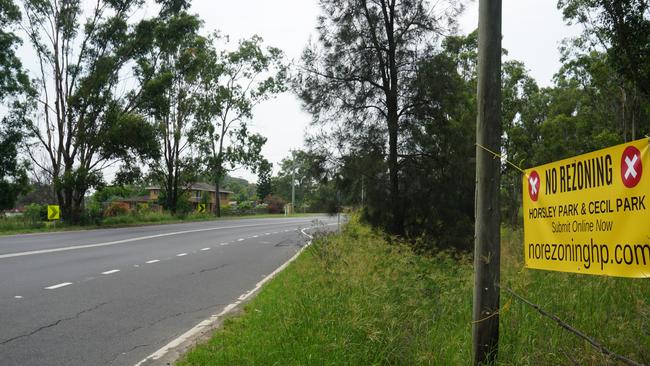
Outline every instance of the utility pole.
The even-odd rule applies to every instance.
[[[292,166],[292,206],[291,208],[293,214],[295,211],[295,166]]]
[[[499,318],[500,244],[500,212],[499,197],[500,175],[500,160],[484,148],[500,153],[501,123],[501,35],[502,0],[479,0],[478,80],[477,97],[478,116],[477,121],[475,221],[474,279],[473,320],[473,365],[482,365],[491,364],[498,359]]]

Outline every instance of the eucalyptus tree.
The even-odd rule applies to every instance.
[[[129,19],[141,4],[143,0],[104,1],[98,0],[90,9],[84,10],[85,3],[80,0],[23,0],[24,29],[35,56],[36,64],[35,92],[32,100],[35,106],[35,112],[25,125],[34,140],[33,144],[26,150],[35,165],[43,170],[51,180],[65,220],[76,223],[80,220],[86,191],[102,181],[102,169],[119,158],[129,156],[155,155],[155,140],[151,126],[134,111],[135,105],[115,93],[120,82],[120,71],[146,44],[148,29],[144,23],[129,24]]]
[[[16,54],[16,50],[21,41],[14,32],[21,17],[20,9],[10,0],[2,0],[0,4],[0,109],[7,107],[9,112],[0,116],[0,209],[13,208],[18,195],[26,192],[28,181],[25,166],[19,159],[19,148],[22,143],[23,137],[20,127],[21,117],[25,109],[19,98],[31,91],[29,80],[23,69],[21,61]]]
[[[254,173],[262,160],[261,150],[267,138],[249,130],[253,114],[254,107],[260,103],[285,90],[284,81],[286,74],[286,67],[283,63],[283,54],[281,50],[271,47],[263,48],[261,37],[255,36],[250,39],[240,41],[234,50],[214,50],[202,80],[202,93],[200,97],[200,110],[192,136],[196,142],[205,166],[214,183],[215,191],[219,192],[222,180],[229,171],[242,166],[249,167]],[[220,204],[215,204],[215,213],[217,217],[221,215]],[[216,35],[213,40],[218,43],[226,40]]]
[[[349,135],[357,135],[372,130],[381,130],[387,142],[388,154],[387,159],[390,201],[388,210],[392,216],[387,220],[390,232],[404,234],[404,208],[400,191],[400,155],[403,119],[414,109],[408,85],[416,76],[418,59],[427,45],[435,43],[440,35],[454,28],[455,17],[462,8],[459,2],[453,0],[431,3],[425,0],[320,0],[321,14],[318,19],[318,41],[304,50],[301,66],[295,81],[297,91],[308,111],[313,115],[315,122],[327,123],[334,121],[343,123]]]
[[[187,191],[188,185],[195,181],[198,173],[198,160],[194,157],[193,143],[190,133],[200,113],[199,99],[203,88],[202,79],[210,66],[210,41],[199,34],[202,23],[198,16],[189,14],[187,10],[191,4],[185,1],[163,2],[159,17],[151,21],[152,42],[147,51],[137,58],[135,73],[142,88],[141,93],[138,97],[138,109],[152,121],[156,129],[156,136],[161,143],[160,147],[161,159],[152,161],[150,175],[161,184],[164,199],[163,206],[176,214],[179,198]]]
[[[582,53],[573,57],[578,60],[583,57],[588,59],[594,56],[601,58],[599,53],[603,53],[603,58],[611,73],[619,76],[616,99],[620,104],[619,119],[623,121],[623,136],[625,140],[634,139],[648,131],[648,123],[643,123],[647,116],[647,106],[650,102],[650,3],[646,0],[559,0],[557,4],[568,23],[579,23],[584,27],[582,35],[573,40],[572,47]]]

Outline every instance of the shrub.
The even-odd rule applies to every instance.
[[[27,206],[24,215],[25,218],[31,222],[34,223],[45,221],[47,220],[47,205],[41,205],[34,203]]]
[[[104,212],[104,216],[107,217],[112,217],[119,216],[128,215],[131,211],[128,204],[123,202],[111,202]]]
[[[270,195],[265,198],[264,203],[266,203],[268,208],[268,213],[275,214],[284,212],[284,206],[286,202],[281,198],[277,196]]]
[[[101,204],[97,202],[91,200],[89,204],[85,208],[82,214],[80,220],[81,218],[80,225],[101,225],[104,215]]]

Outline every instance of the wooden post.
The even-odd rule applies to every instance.
[[[499,330],[499,316],[500,244],[500,214],[499,197],[500,175],[500,159],[483,149],[483,146],[495,152],[500,152],[501,125],[501,22],[502,0],[479,0],[478,84],[477,97],[478,114],[477,119],[475,226],[474,268],[475,272],[473,310],[473,365],[483,365],[491,363],[497,359]]]

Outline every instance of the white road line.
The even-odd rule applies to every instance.
[[[220,246],[224,246],[228,245],[228,243],[221,243]]]
[[[231,311],[244,301],[259,291],[264,284],[269,281],[282,271],[301,254],[303,250],[311,244],[312,236],[304,232],[304,230],[311,229],[316,229],[317,227],[312,228],[303,228],[300,232],[310,239],[296,254],[270,274],[257,283],[254,288],[239,296],[238,300],[226,306],[220,313],[213,315],[209,318],[201,322],[191,329],[136,364],[135,366],[140,366],[150,361],[157,360],[166,355],[171,350],[177,347],[198,334],[202,332],[209,331],[220,319]],[[328,224],[327,226],[338,224]]]
[[[14,296],[15,299],[23,299],[23,296]]]
[[[150,239],[190,233],[212,231],[228,229],[252,227],[275,225],[283,225],[299,223],[305,223],[311,221],[297,221],[293,222],[273,223],[260,224],[240,225],[224,227],[220,227],[197,229],[166,233],[139,237],[125,239],[107,242],[90,244],[85,244],[65,247],[39,250],[4,254],[0,255],[0,259],[24,256],[50,253],[74,250],[114,245]]]
[[[253,238],[258,238],[258,235],[254,235],[254,236],[251,237]]]
[[[206,251],[212,249],[208,247],[205,248],[202,248],[201,251]]]
[[[70,282],[64,282],[59,284],[50,286],[43,289],[50,290],[57,289],[63,287],[73,284]]]
[[[242,241],[246,240],[243,238],[241,238],[236,241]]]
[[[106,275],[107,275],[119,272],[121,271],[118,269],[114,269],[112,270],[107,271],[100,273]]]
[[[161,261],[157,259],[154,260],[151,260],[144,263],[149,264],[155,263]]]
[[[176,257],[180,257],[185,256],[188,254],[186,253],[181,253],[176,255],[178,256]]]

